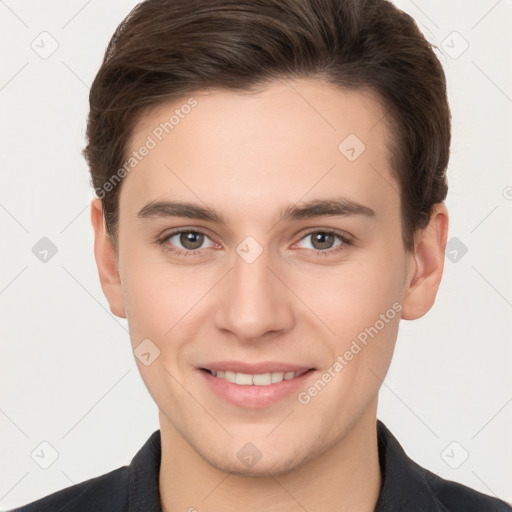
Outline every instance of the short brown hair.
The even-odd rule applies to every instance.
[[[100,190],[107,230],[115,246],[117,237],[119,197],[121,186],[103,187],[126,160],[127,147],[136,124],[147,109],[196,91],[215,88],[237,91],[249,91],[270,81],[282,78],[320,78],[348,90],[368,89],[376,93],[387,113],[385,121],[392,136],[390,163],[400,188],[403,243],[407,250],[414,248],[414,231],[427,225],[434,205],[443,201],[447,194],[446,170],[449,158],[451,122],[446,90],[445,74],[432,46],[424,37],[411,17],[386,0],[146,0],[135,7],[117,28],[107,48],[103,61],[90,90],[90,110],[87,127],[87,145],[84,150],[96,192]]]

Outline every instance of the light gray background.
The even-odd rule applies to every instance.
[[[158,429],[157,410],[142,382],[131,351],[126,321],[112,317],[100,287],[93,255],[93,236],[88,205],[92,197],[87,166],[81,155],[88,104],[88,90],[112,32],[133,5],[134,1],[58,0],[39,2],[0,0],[0,125],[2,186],[0,192],[1,251],[0,280],[1,333],[0,386],[1,471],[0,509],[10,508],[127,464],[153,431]],[[511,163],[512,61],[511,38],[507,33],[512,17],[511,0],[453,1],[400,0],[396,3],[415,18],[428,39],[441,49],[437,52],[447,73],[453,118],[453,137],[447,205],[451,214],[449,239],[456,237],[468,250],[464,255],[451,239],[449,257],[435,307],[423,318],[414,322],[402,321],[395,357],[381,391],[379,415],[414,460],[443,477],[456,480],[488,494],[512,501],[512,419],[511,352],[512,302],[511,251],[512,186]],[[54,242],[59,251],[44,264],[31,250],[43,236]],[[52,463],[52,448],[39,443],[48,442],[59,456],[46,470],[39,466]]]

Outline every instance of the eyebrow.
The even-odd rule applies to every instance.
[[[369,207],[345,198],[335,198],[309,201],[301,204],[290,205],[280,212],[280,221],[299,220],[327,216],[346,216],[359,215],[375,219],[375,211]],[[138,213],[137,217],[142,219],[174,217],[184,217],[192,219],[208,221],[219,224],[228,225],[222,214],[209,207],[181,201],[152,201],[144,206]]]

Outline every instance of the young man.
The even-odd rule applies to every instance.
[[[199,511],[510,511],[508,504],[437,476],[413,462],[376,415],[379,388],[392,358],[400,320],[421,318],[433,305],[442,275],[448,227],[446,170],[450,143],[450,117],[443,69],[412,19],[384,0],[200,0],[149,0],[136,7],[114,34],[91,90],[86,155],[97,197],[92,201],[91,216],[95,234],[95,252],[102,288],[115,315],[128,319],[131,341],[143,380],[159,408],[160,426],[129,465],[55,493],[18,510]]]

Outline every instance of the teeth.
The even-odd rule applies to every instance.
[[[273,372],[275,373],[271,373],[271,381],[272,383],[276,383],[281,382],[284,378],[284,373],[282,372]]]
[[[303,374],[308,370],[304,370],[296,372],[275,372],[255,375],[218,370],[219,371],[209,370],[213,376],[226,380],[226,381],[240,385],[253,385],[264,386],[280,382],[284,380],[290,380]]]

